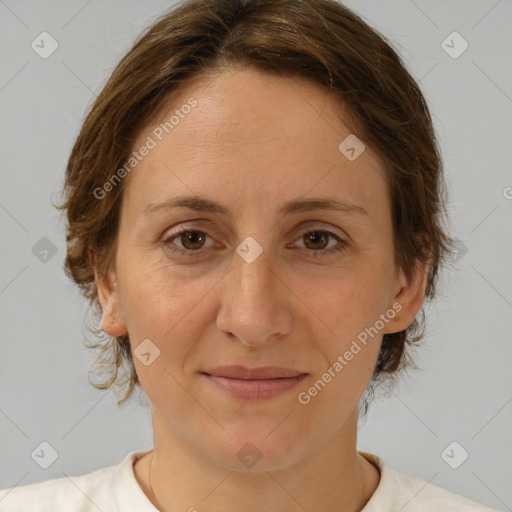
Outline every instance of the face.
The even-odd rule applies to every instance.
[[[96,279],[104,312],[102,328],[114,337],[128,332],[138,376],[156,414],[161,435],[180,440],[221,466],[247,470],[239,452],[248,441],[261,457],[257,470],[276,469],[298,461],[346,433],[347,418],[353,418],[375,367],[383,334],[403,330],[411,323],[423,300],[425,272],[407,282],[394,266],[391,205],[382,162],[367,144],[357,158],[347,158],[338,147],[351,133],[343,122],[343,111],[328,93],[305,81],[277,78],[248,68],[223,71],[212,80],[196,81],[165,107],[137,139],[132,150],[152,146],[126,178],[115,260],[108,279]],[[284,367],[304,377],[268,381],[269,396],[253,383],[231,392],[219,385],[227,380],[206,377],[218,367],[235,365],[249,368]],[[162,205],[184,195],[219,203],[226,211],[211,208]],[[311,200],[336,200],[344,209],[321,208]],[[172,128],[161,128],[175,114]]]

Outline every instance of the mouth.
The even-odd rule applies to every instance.
[[[276,367],[265,367],[254,369],[250,369],[239,366],[231,366],[227,367],[219,367],[200,374],[219,389],[239,398],[250,400],[258,400],[269,399],[277,396],[290,390],[307,377],[308,373],[293,369]]]

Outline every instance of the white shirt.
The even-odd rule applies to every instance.
[[[85,475],[57,478],[0,491],[0,512],[153,512],[157,511],[136,480],[132,465],[136,460],[152,450],[130,452],[118,465],[100,469]],[[485,506],[432,484],[422,479],[395,471],[375,455],[364,452],[358,452],[363,456],[378,466],[381,474],[379,485],[361,512],[498,512]],[[200,503],[191,503],[191,509],[195,508],[199,511],[203,508]]]

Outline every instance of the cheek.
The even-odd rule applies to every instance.
[[[199,317],[202,285],[197,288],[188,280],[166,278],[165,268],[152,267],[147,271],[142,271],[131,278],[125,292],[127,298],[126,311],[128,319],[126,324],[129,332],[135,368],[141,384],[151,401],[155,403],[166,393],[171,394],[178,408],[183,398],[183,389],[179,384],[188,355],[194,347],[194,341],[200,338],[201,323]],[[146,353],[151,354],[145,358]]]
[[[342,415],[356,405],[362,394],[367,387],[373,373],[378,356],[383,334],[372,329],[381,314],[382,298],[369,283],[365,286],[357,282],[347,281],[334,283],[328,295],[309,296],[307,300],[316,301],[317,307],[312,309],[319,312],[322,326],[314,335],[314,348],[322,354],[323,361],[308,388],[304,390],[316,404],[319,411],[325,410],[325,414],[333,414],[328,410],[334,404],[339,404],[336,414],[341,415],[337,420],[342,421]]]
[[[368,385],[373,373],[378,352],[377,336],[372,343],[364,344],[348,340],[344,342],[339,342],[336,349],[331,349],[328,359],[328,363],[301,388],[297,399],[303,409],[304,414],[317,418],[330,418],[325,422],[325,429],[332,433],[333,426],[337,426],[334,430],[341,426],[348,416],[356,407]]]
[[[337,339],[344,340],[359,333],[361,329],[373,325],[386,306],[386,301],[388,294],[386,280],[373,271],[352,269],[341,277],[327,280],[323,285],[314,287],[311,283],[305,285],[302,292],[303,301],[315,314],[322,327],[323,337],[336,336]]]
[[[125,275],[123,293],[123,310],[131,343],[134,348],[145,339],[149,339],[157,345],[161,352],[162,359],[170,363],[170,356],[177,362],[184,358],[195,340],[199,339],[199,333],[204,326],[205,316],[204,308],[208,301],[208,293],[218,280],[218,276],[213,273],[206,274],[202,277],[192,277],[190,272],[177,273],[170,265],[160,260],[152,263],[149,258],[127,259],[124,265]],[[172,350],[168,349],[172,344]]]
[[[332,398],[335,402],[339,400],[349,401],[366,388],[374,370],[382,340],[381,325],[376,323],[387,308],[386,299],[388,295],[386,288],[387,282],[385,275],[372,271],[370,266],[362,270],[354,271],[342,279],[332,280],[320,290],[304,295],[306,303],[315,314],[314,320],[317,325],[314,336],[314,346],[323,354],[324,364],[317,377],[329,382],[326,386],[330,389],[324,394],[325,399],[333,393]]]
[[[194,295],[195,284],[185,274],[181,274],[175,270],[170,262],[166,262],[159,250],[140,251],[135,247],[133,254],[125,258],[120,262],[123,272],[123,279],[126,284],[124,288],[124,295],[128,300],[127,304],[129,312],[135,313],[140,320],[142,313],[154,317],[157,313],[170,312],[174,317],[174,309],[179,310],[185,308]]]

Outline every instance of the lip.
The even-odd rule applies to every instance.
[[[259,400],[270,399],[288,391],[294,387],[304,379],[309,374],[294,369],[275,367],[263,367],[254,369],[250,369],[239,366],[225,366],[213,369],[208,372],[200,372],[204,377],[219,388],[239,398],[250,400]]]
[[[261,367],[252,369],[238,365],[234,365],[232,366],[219,366],[203,372],[213,376],[230,378],[235,379],[269,379],[295,377],[307,373],[300,370],[290,368],[271,366]]]

